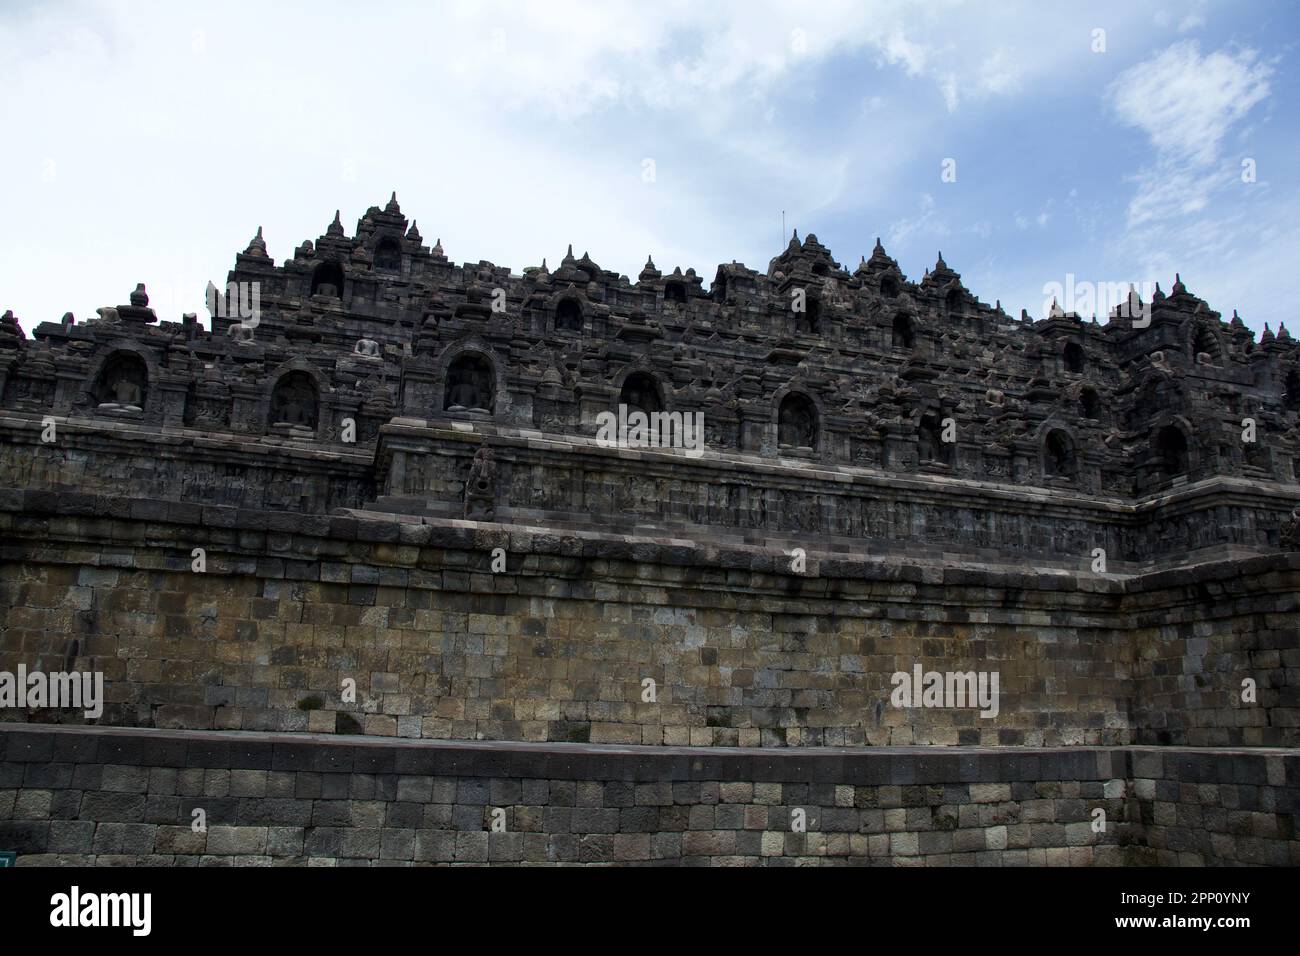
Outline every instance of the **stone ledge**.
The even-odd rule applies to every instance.
[[[1217,782],[1224,762],[1232,769],[1229,779],[1262,774],[1265,759],[1283,761],[1288,779],[1300,783],[1300,748],[1217,748],[1120,746],[1082,747],[721,748],[378,738],[374,737],[21,724],[0,724],[0,761],[11,763],[78,763],[200,768],[566,779],[611,779],[637,782],[707,780],[895,785],[1032,781],[1043,779],[1093,781],[1151,775],[1173,768],[1182,782]]]
[[[319,561],[336,550],[310,545],[316,539],[382,546],[400,544],[414,553],[408,561],[399,560],[397,549],[387,548],[382,559],[372,553],[370,564],[420,567],[419,548],[488,551],[499,546],[516,555],[551,555],[574,560],[628,561],[639,564],[748,571],[804,581],[811,587],[827,579],[858,579],[953,587],[996,587],[1051,591],[1075,591],[1116,596],[1216,581],[1238,590],[1242,581],[1276,572],[1300,570],[1300,552],[1237,556],[1139,573],[1098,575],[1064,568],[1018,567],[955,556],[950,561],[895,554],[854,558],[835,551],[808,550],[811,575],[786,574],[782,558],[769,547],[721,544],[698,540],[618,534],[449,519],[403,519],[395,515],[361,512],[324,516],[191,503],[145,501],[86,494],[0,489],[0,514],[10,513],[10,540],[20,540],[22,521],[41,525],[42,551],[58,537],[48,523],[73,517],[116,518],[67,540],[82,547],[142,543],[142,537],[126,533],[128,521],[224,531],[291,534],[304,560]],[[22,549],[9,545],[2,556],[20,561]],[[162,544],[157,526],[147,536],[151,547]],[[235,542],[216,542],[212,547],[217,553],[235,546]],[[344,561],[368,563],[353,553]],[[187,554],[194,535],[184,541]]]

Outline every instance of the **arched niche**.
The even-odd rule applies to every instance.
[[[390,236],[380,240],[375,249],[373,262],[375,270],[384,272],[397,273],[401,271],[402,257],[401,242],[394,237]]]
[[[554,329],[562,331],[568,331],[581,332],[584,327],[584,314],[580,300],[575,296],[565,296],[556,304],[554,316]]]
[[[661,389],[656,378],[650,372],[638,370],[626,374],[620,389],[619,404],[625,407],[629,421],[634,412],[639,411],[647,417],[647,438],[656,446],[666,445],[671,435],[663,421],[656,422],[652,416],[665,410]]]
[[[268,412],[268,424],[272,426],[285,425],[315,431],[319,423],[320,402],[318,385],[312,375],[305,370],[296,369],[285,372],[278,378],[272,390]]]
[[[793,452],[814,453],[818,446],[818,416],[816,406],[809,397],[799,392],[790,392],[782,398],[778,407],[777,426],[778,447],[784,451]]]
[[[918,424],[918,460],[924,463],[952,465],[954,457],[954,443],[944,441],[944,421],[947,416],[942,410],[932,410],[922,414]]]
[[[1085,357],[1083,348],[1079,343],[1071,341],[1065,344],[1062,354],[1064,367],[1068,372],[1079,374],[1085,371]]]
[[[634,410],[640,410],[648,415],[664,410],[661,392],[657,381],[649,372],[636,371],[627,375],[622,384],[619,401],[623,405],[627,406],[629,413]]]
[[[965,302],[960,290],[954,287],[947,292],[944,302],[946,312],[949,316],[954,318],[963,316],[965,311]]]
[[[713,300],[719,302],[726,302],[728,289],[726,274],[719,270],[718,274],[709,293]]]
[[[344,283],[344,276],[342,267],[336,260],[326,260],[317,265],[312,273],[310,288],[310,294],[314,296],[319,295],[323,296],[341,298],[343,293]]]
[[[1189,444],[1183,430],[1176,425],[1168,424],[1159,429],[1154,440],[1154,447],[1161,472],[1167,479],[1185,474],[1189,471]]]
[[[822,326],[823,306],[818,298],[811,296],[805,296],[802,311],[795,309],[793,313],[795,332],[809,334],[815,334],[819,332]]]
[[[1286,376],[1284,401],[1286,409],[1293,412],[1300,412],[1300,369],[1292,368]]]
[[[899,313],[894,316],[891,333],[891,340],[893,347],[907,350],[911,350],[915,344],[915,332],[913,323],[910,317],[903,313]]]
[[[1051,429],[1044,438],[1042,466],[1044,477],[1074,480],[1078,473],[1078,464],[1074,443],[1070,436],[1063,429]]]
[[[1080,392],[1079,407],[1079,414],[1083,419],[1100,421],[1103,417],[1103,406],[1098,392],[1090,387],[1086,387]]]
[[[674,304],[685,305],[687,301],[687,293],[685,283],[678,281],[670,281],[665,284],[664,291],[664,302]]]
[[[131,351],[119,350],[110,355],[101,368],[93,389],[93,395],[97,405],[101,407],[131,410],[143,410],[147,396],[149,378],[147,365],[141,356]]]
[[[491,415],[495,412],[496,396],[495,372],[491,360],[481,352],[466,350],[457,355],[448,366],[445,378],[443,409],[449,413],[474,413]]]

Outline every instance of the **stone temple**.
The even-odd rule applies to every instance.
[[[1234,313],[1228,322],[1181,282],[1100,320],[1055,309],[1042,321],[981,302],[942,258],[916,282],[879,245],[850,270],[813,236],[797,237],[760,272],[732,261],[711,276],[647,264],[634,281],[569,251],[553,270],[454,262],[404,217],[395,196],[347,233],[339,217],[277,266],[259,231],[211,299],[212,325],[159,320],[141,283],[123,304],[23,330],[10,312],[0,320],[0,672],[102,673],[103,714],[62,706],[0,706],[0,845],[27,863],[604,863],[1037,865],[1299,863],[1300,348],[1283,327],[1257,338]],[[602,441],[598,420],[616,409],[700,416],[703,452]],[[897,692],[934,674],[994,678],[994,704]],[[190,828],[194,808],[205,809],[207,832]]]

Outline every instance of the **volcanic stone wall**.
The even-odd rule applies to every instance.
[[[0,731],[0,843],[20,852],[19,864],[184,865],[395,865],[561,863],[744,865],[991,865],[1294,864],[1300,862],[1293,826],[1300,775],[1300,752],[1109,748],[930,751],[747,751],[282,737],[224,732],[134,731],[10,726]]]
[[[1144,575],[1138,588],[1130,588],[1124,602],[1132,624],[1129,639],[1135,651],[1133,724],[1137,743],[1219,746],[1241,743],[1292,746],[1300,742],[1300,580],[1295,553],[1281,560],[1257,559],[1225,561],[1213,567],[1192,567]],[[1242,699],[1251,694],[1268,705],[1253,706]]]
[[[359,507],[374,494],[370,455],[332,449],[327,451],[304,445],[270,446],[256,438],[213,440],[201,431],[179,428],[164,432],[129,422],[90,422],[67,419],[57,421],[52,441],[41,420],[12,418],[0,413],[0,485],[23,489],[133,497],[150,501],[164,500],[315,513],[341,507]]]
[[[326,517],[34,492],[1,492],[0,668],[103,671],[109,697],[103,723],[160,727],[363,733],[382,736],[712,746],[1178,744],[1295,746],[1297,666],[1296,642],[1300,554],[1229,561],[1141,578],[916,564],[811,553],[803,574],[792,574],[785,555],[680,542],[472,524]],[[998,715],[985,719],[976,707],[895,707],[891,675],[922,670],[997,673]],[[67,710],[32,714],[9,708],[4,719],[81,720]],[[1247,678],[1257,685],[1253,701],[1242,695]],[[195,549],[203,549],[204,571],[194,571]],[[492,573],[497,548],[505,570]]]
[[[376,452],[248,436],[214,435],[186,427],[161,429],[133,422],[43,419],[0,412],[0,485],[27,490],[181,502],[322,516],[344,510],[373,510],[443,518],[463,516],[470,462],[485,443],[495,455],[494,520],[506,523],[724,541],[807,548],[811,538],[821,549],[855,554],[904,555],[937,562],[981,561],[1087,570],[1098,547],[1104,550],[1109,571],[1126,573],[1222,557],[1226,548],[1240,554],[1270,553],[1281,547],[1295,491],[1279,483],[1219,475],[1136,500],[1096,496],[1065,486],[1048,489],[977,481],[954,474],[892,474],[854,464],[714,453],[696,459],[681,451],[601,447],[592,437],[550,434],[496,424],[401,418],[382,426]]]

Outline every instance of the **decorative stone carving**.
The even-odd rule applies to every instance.
[[[1293,551],[1300,550],[1300,507],[1293,509],[1289,516],[1283,519],[1280,527],[1279,540],[1281,551]]]
[[[201,427],[217,428],[226,426],[229,422],[231,398],[230,388],[222,379],[219,371],[215,366],[205,369],[196,386],[191,400],[187,405],[187,423]]]
[[[495,507],[497,476],[497,468],[492,449],[484,444],[476,451],[465,486],[464,517],[468,519],[476,519],[490,521],[495,520]]]
[[[6,310],[0,318],[0,349],[17,349],[25,338],[23,331],[11,310]]]

